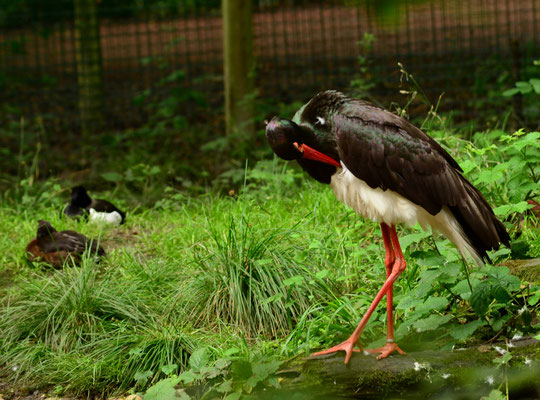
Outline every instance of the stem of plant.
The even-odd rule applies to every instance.
[[[466,277],[468,284],[469,288],[470,288],[472,294],[472,285],[470,281],[470,279],[469,272],[465,261],[462,257],[462,262],[466,276]]]

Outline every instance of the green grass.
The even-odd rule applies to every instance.
[[[212,192],[194,197],[170,188],[154,187],[152,196],[160,199],[152,206],[135,208],[137,198],[121,183],[117,191],[99,194],[129,209],[126,223],[119,227],[102,227],[62,218],[59,213],[67,192],[55,182],[40,184],[26,181],[8,194],[0,207],[0,368],[6,379],[37,387],[53,385],[71,393],[102,393],[140,389],[193,367],[189,356],[200,348],[207,348],[212,359],[242,356],[253,361],[252,353],[283,357],[300,354],[347,338],[385,279],[381,234],[377,224],[361,219],[337,201],[329,188],[311,181],[281,161],[261,161],[256,167],[232,171],[244,184],[229,195]],[[479,325],[489,335],[507,335],[530,328],[517,311],[527,299],[525,292],[504,274],[497,277],[508,280],[507,292],[514,306],[496,302],[484,305],[482,297],[470,306],[457,251],[444,240],[433,241],[428,234],[399,228],[409,266],[395,286],[397,326],[403,325],[402,339],[410,326],[417,341],[426,336],[416,333],[420,326],[428,335],[437,332],[448,347],[460,340],[455,331],[478,318],[474,311],[481,309],[485,314]],[[511,222],[525,195],[531,191],[536,166],[528,169],[526,160],[537,154],[531,149],[520,157],[518,147],[509,148],[510,158],[495,149],[483,151],[445,134],[440,134],[453,150],[459,148],[461,154],[496,171],[490,177],[471,167],[469,175],[493,204],[511,206],[500,214]],[[25,261],[24,247],[35,235],[38,219],[48,219],[58,230],[73,229],[100,240],[109,255],[105,260],[84,259],[82,265],[55,270]],[[362,337],[362,344],[376,343],[385,333],[385,309],[381,306],[373,315]],[[532,223],[523,232],[529,253],[540,247],[538,230]],[[497,171],[497,166],[509,159],[514,161],[504,167],[517,172],[522,185]],[[445,307],[426,314],[424,301],[436,296]],[[492,270],[472,272],[473,285],[489,281]],[[503,260],[510,252],[503,250],[495,254],[495,260]],[[539,306],[528,298],[532,314]],[[452,317],[434,322],[433,315]],[[526,286],[533,296],[538,287]],[[452,295],[448,289],[464,289]]]

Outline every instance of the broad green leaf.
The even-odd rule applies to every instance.
[[[423,284],[430,283],[437,279],[442,273],[442,269],[438,268],[439,269],[432,269],[423,271],[420,276],[421,282]]]
[[[267,379],[268,384],[276,388],[278,388],[280,387],[279,378],[276,376],[272,376]]]
[[[175,386],[179,383],[180,379],[178,378],[167,378],[161,380],[154,385],[148,389],[144,395],[144,400],[177,400]]]
[[[453,318],[451,315],[443,315],[433,314],[426,318],[416,321],[413,325],[418,332],[422,332],[436,329],[443,325]]]
[[[149,370],[145,371],[137,371],[139,372],[135,373],[134,378],[137,382],[147,382],[145,381],[153,375],[153,372]]]
[[[440,310],[444,308],[448,305],[449,301],[446,297],[429,297],[425,302],[417,307],[416,308],[416,312],[423,313]]]
[[[482,282],[474,288],[469,300],[471,305],[475,311],[478,315],[483,316],[487,312],[489,305],[491,301],[491,288],[489,282]]]
[[[536,93],[539,94],[540,94],[540,79],[532,78],[534,79],[530,79],[529,82],[533,88]]]
[[[458,324],[452,325],[450,332],[451,336],[458,340],[464,340],[470,337],[480,326],[484,326],[486,324],[485,321],[480,320],[476,320],[469,323],[462,325]]]
[[[482,183],[494,183],[504,178],[504,173],[501,171],[496,171],[488,169],[483,169],[477,176],[475,180],[476,185],[477,184]]]
[[[535,306],[540,300],[540,290],[536,290],[538,291],[531,293],[530,297],[528,299],[528,304],[531,306]]]
[[[192,354],[189,360],[189,364],[191,368],[195,371],[200,371],[203,367],[207,366],[209,359],[209,352],[207,347],[202,347],[197,349],[192,353]]]
[[[191,370],[188,370],[179,375],[178,379],[184,383],[187,384],[191,383],[195,381],[201,377],[199,376],[201,375],[197,374]]]
[[[510,88],[512,89],[508,89],[503,92],[502,95],[506,97],[510,97],[515,95],[521,92],[520,91],[520,90],[516,88]]]
[[[176,392],[178,400],[191,400],[191,396],[190,396],[182,389]]]
[[[488,396],[482,396],[480,400],[504,400],[507,398],[506,397],[500,390],[494,389],[492,389]]]
[[[499,280],[500,284],[508,290],[512,292],[519,290],[521,286],[521,280],[517,277],[513,275],[508,275],[506,276],[505,276]]]
[[[221,358],[215,361],[214,367],[220,370],[221,370],[229,366],[230,364],[230,360],[223,358]]]
[[[439,282],[453,284],[462,278],[460,276],[461,274],[462,266],[456,263],[452,262],[453,263],[447,263],[442,269],[443,273],[441,275],[438,279]]]
[[[540,137],[540,132],[532,132],[519,139],[514,145],[514,147],[521,151],[524,147],[534,146],[535,147],[540,147],[538,140]]]
[[[161,371],[166,375],[170,375],[177,370],[178,367],[177,364],[166,364],[168,365],[164,365],[161,367]]]
[[[251,389],[255,388],[259,382],[260,382],[264,379],[256,375],[253,375],[247,379],[245,383],[245,385],[246,385]]]
[[[422,299],[419,298],[415,296],[406,296],[397,304],[396,309],[402,309],[402,310],[411,308],[416,307],[423,303]]]
[[[522,213],[526,210],[530,208],[530,205],[525,201],[520,201],[520,202],[513,204],[507,204],[497,207],[493,210],[496,216],[505,216],[513,212]]]
[[[502,266],[485,266],[485,270],[487,274],[488,274],[494,278],[499,279],[506,276],[510,273],[510,269],[508,267]]]
[[[232,391],[232,379],[229,379],[214,387],[215,390],[220,393],[228,393],[228,392]]]
[[[288,278],[282,282],[286,286],[290,286],[297,285],[302,283],[304,279],[303,276],[299,275]]]
[[[120,174],[115,172],[106,172],[108,173],[103,173],[101,174],[102,178],[110,182],[119,182],[123,180],[123,175]]]
[[[258,376],[262,378],[261,380],[265,379],[271,375],[276,372],[282,363],[283,362],[279,361],[276,360],[274,361],[263,363],[258,363],[252,366],[253,373]]]
[[[403,250],[407,249],[408,246],[413,243],[417,243],[423,239],[430,236],[431,234],[430,232],[426,231],[419,231],[417,232],[405,235],[400,237],[399,241]]]
[[[324,269],[320,271],[319,270],[316,274],[316,277],[319,279],[323,279],[327,277],[329,273],[329,271],[328,269]]]
[[[225,400],[238,400],[240,399],[242,395],[242,391],[240,390],[237,391],[230,394],[226,397],[225,396]]]
[[[509,294],[506,289],[505,289],[499,284],[494,284],[492,288],[491,292],[493,296],[498,302],[503,303],[507,303],[510,299],[511,301],[511,297]]]
[[[245,360],[233,360],[231,367],[231,375],[235,381],[241,381],[249,379],[253,375],[251,363]]]
[[[519,81],[515,83],[516,88],[518,88],[522,94],[526,94],[531,92],[532,90],[532,85],[528,82],[523,81]]]
[[[466,174],[473,170],[473,169],[477,168],[477,163],[469,159],[468,159],[459,163],[461,167],[463,170],[464,174]]]

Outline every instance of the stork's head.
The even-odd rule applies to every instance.
[[[266,136],[275,154],[281,158],[287,160],[293,160],[302,158],[302,153],[298,147],[301,143],[301,129],[297,124],[289,120],[275,117],[266,125]]]
[[[290,120],[275,117],[266,125],[266,136],[275,154],[281,158],[287,160],[309,159],[340,167],[342,165],[332,158],[322,153],[307,145],[303,141],[304,133],[301,126]]]

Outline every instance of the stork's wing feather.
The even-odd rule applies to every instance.
[[[378,107],[368,102],[360,100],[354,99],[345,103],[341,108],[339,115],[363,122],[364,124],[388,127],[389,131],[397,130],[408,136],[411,140],[415,139],[429,146],[444,159],[454,168],[461,172],[461,168],[448,152],[437,142],[418,128],[405,119],[384,109]]]
[[[360,112],[347,114],[340,113],[334,116],[334,128],[340,159],[353,174],[373,188],[388,189],[398,193],[412,202],[424,208],[433,215],[439,212],[443,205],[455,206],[466,192],[461,177],[452,164],[458,165],[445,151],[439,151],[440,145],[434,146],[434,141],[418,129],[413,134],[404,126],[400,126],[387,115],[392,113],[364,113]],[[397,121],[403,125],[401,118],[395,116]]]

